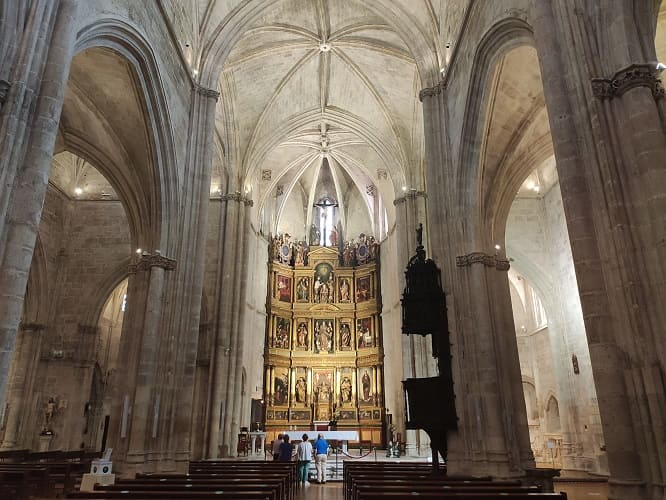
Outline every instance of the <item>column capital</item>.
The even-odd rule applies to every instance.
[[[404,203],[408,200],[414,200],[420,197],[427,199],[427,193],[424,191],[411,190],[411,191],[406,193],[403,197],[397,198],[393,202],[394,206]]]
[[[435,96],[440,95],[445,88],[446,88],[446,84],[444,80],[442,80],[435,85],[435,86],[422,89],[419,93],[419,99],[422,103],[426,97],[431,97]]]
[[[37,323],[20,323],[19,329],[22,331],[27,332],[41,333],[42,332],[47,328],[46,325]]]
[[[153,267],[160,267],[168,271],[174,270],[176,267],[176,260],[164,256],[158,253],[152,254],[144,253],[137,262],[133,263],[128,266],[128,273],[133,274],[139,272],[148,270]]]
[[[248,206],[253,206],[253,200],[250,199],[244,196],[238,191],[232,193],[228,193],[220,196],[220,201],[235,201],[241,203],[241,202]]]
[[[633,64],[619,70],[610,78],[592,78],[591,82],[593,95],[601,100],[610,99],[621,96],[630,89],[637,87],[646,87],[650,89],[655,99],[663,98],[665,94],[664,88],[658,72],[654,63],[643,63],[639,64]]]
[[[204,97],[208,98],[212,98],[217,101],[219,97],[220,93],[218,91],[211,89],[198,84],[199,83],[193,83],[193,90],[198,94]]]
[[[487,267],[493,267],[500,271],[508,271],[510,267],[510,264],[508,260],[499,258],[497,255],[491,255],[480,252],[473,252],[466,255],[456,257],[456,267],[470,267],[474,264],[482,264]]]

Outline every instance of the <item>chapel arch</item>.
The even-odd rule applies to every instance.
[[[170,230],[169,221],[175,220],[178,186],[176,172],[176,141],[167,111],[168,107],[159,69],[150,45],[133,26],[120,20],[103,18],[79,30],[61,118],[60,131],[65,147],[80,154],[95,163],[112,185],[127,208],[127,213],[132,232],[132,247],[152,252],[158,250],[165,255],[175,255],[175,242],[169,239]]]
[[[603,439],[598,421],[598,411],[581,308],[558,181],[546,106],[537,55],[528,26],[520,20],[505,20],[490,31],[503,42],[496,52],[484,50],[484,44],[494,40],[488,37],[479,47],[477,68],[487,62],[488,67],[476,70],[485,75],[467,105],[483,111],[478,119],[472,116],[468,119],[467,130],[472,131],[472,146],[463,150],[463,157],[479,167],[464,172],[460,181],[470,195],[465,198],[469,210],[478,214],[479,224],[471,226],[472,237],[484,248],[494,248],[495,258],[510,263],[506,288],[511,296],[522,376],[535,377],[537,396],[542,401],[546,401],[543,395],[548,391],[558,394],[565,416],[563,444],[568,449],[562,458],[568,468],[603,471]],[[548,463],[541,458],[545,434],[530,426],[532,448],[538,462]],[[577,360],[576,375],[571,378],[574,354]]]

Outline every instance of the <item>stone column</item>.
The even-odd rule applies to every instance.
[[[177,265],[175,261],[156,253],[152,255],[145,251],[135,264],[131,264],[128,282],[128,297],[120,343],[119,358],[124,360],[124,370],[119,370],[118,383],[114,390],[110,436],[110,442],[114,442],[114,460],[125,474],[131,474],[142,467],[146,460],[147,452],[153,448],[151,430],[152,416],[151,409],[155,408],[156,389],[158,374],[160,344],[164,339],[162,319],[163,313],[164,293],[167,281],[165,272],[174,270]]]
[[[32,381],[34,377],[34,371],[38,363],[41,350],[42,339],[46,326],[41,324],[29,324],[23,323],[17,336],[14,354],[15,358],[12,364],[12,369],[10,373],[10,382],[8,390],[6,424],[4,438],[0,449],[9,449],[29,447],[28,443],[23,441],[23,437],[19,433],[22,421],[25,422],[26,409],[25,404],[25,395],[32,393]]]
[[[146,460],[145,453],[151,449],[151,413],[156,403],[158,378],[157,371],[159,360],[160,331],[164,299],[165,273],[166,269],[174,270],[175,262],[160,256],[145,255],[137,265],[137,272],[143,272],[147,274],[148,286],[146,292],[146,300],[142,327],[136,334],[140,335],[139,356],[135,383],[133,389],[132,405],[133,409],[129,421],[131,429],[128,438],[128,449],[126,459],[129,468],[134,467],[141,469],[140,465]]]
[[[423,103],[426,153],[426,180],[428,187],[428,219],[438,224],[429,228],[430,256],[441,269],[447,304],[457,413],[459,420],[458,431],[449,433],[449,471],[507,476],[522,475],[524,468],[535,467],[531,450],[507,277],[508,261],[484,250],[492,244],[483,238],[490,230],[476,213],[465,211],[463,197],[472,195],[461,191],[457,175],[465,167],[449,156],[445,83],[441,82],[433,88],[424,89],[419,95]]]
[[[178,254],[179,267],[176,273],[177,280],[185,284],[171,291],[170,302],[175,305],[169,310],[167,320],[169,325],[170,337],[166,363],[173,367],[170,380],[161,382],[162,409],[159,416],[160,434],[161,449],[167,449],[172,456],[176,470],[186,471],[190,454],[190,444],[194,377],[197,353],[202,293],[206,260],[205,254],[208,225],[208,211],[210,204],[210,190],[216,102],[219,96],[219,92],[194,84],[191,95],[190,123],[184,192],[184,200],[188,200],[180,216],[182,220]]]
[[[666,134],[664,90],[655,66],[654,17],[650,2],[637,3],[626,0],[609,0],[599,4],[560,2],[536,2],[534,27],[563,200],[582,305],[611,478],[609,499],[663,499],[666,480],[666,426],[663,409],[666,405],[663,380],[666,374],[666,313],[662,305],[666,290],[665,272],[666,240],[665,198],[666,186]]]
[[[2,188],[0,192],[0,407],[4,407],[4,401],[14,342],[20,320],[29,271],[47,186],[51,160],[74,46],[76,5],[76,0],[33,0],[29,2],[9,2],[1,31],[10,30],[14,36],[0,38],[0,49],[5,57],[2,62],[2,77],[9,80],[0,82],[0,184]]]
[[[426,193],[414,188],[405,192],[403,196],[393,201],[396,208],[396,228],[397,236],[399,243],[397,260],[399,268],[399,295],[404,290],[405,282],[404,272],[411,257],[415,254],[417,245],[416,236],[416,230],[422,223],[427,234]],[[428,377],[437,375],[437,362],[432,356],[432,339],[429,337],[401,335],[402,353],[403,379]],[[396,408],[392,409],[394,418],[393,422],[398,432],[405,436],[406,454],[414,456],[430,456],[430,441],[428,435],[423,431],[405,430],[403,417],[405,413],[404,400],[400,399]]]
[[[237,385],[241,382],[242,364],[242,335],[240,331],[242,324],[241,312],[245,295],[247,274],[247,260],[245,251],[247,239],[247,213],[253,202],[237,191],[220,197],[225,206],[223,229],[220,234],[217,281],[216,288],[218,294],[215,315],[215,330],[216,340],[214,344],[213,389],[209,406],[208,458],[233,455],[240,425],[240,391]]]

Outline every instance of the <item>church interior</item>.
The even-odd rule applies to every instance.
[[[30,452],[47,457],[95,457],[109,449],[116,480],[144,474],[176,474],[246,456],[271,460],[271,444],[282,432],[341,432],[352,458],[366,450],[402,458],[413,471],[432,460],[435,439],[422,428],[411,427],[403,380],[438,377],[444,362],[451,375],[456,421],[446,435],[446,453],[439,456],[448,474],[511,481],[556,476],[603,484],[605,499],[662,500],[666,497],[666,293],[666,98],[661,74],[666,67],[666,1],[641,0],[0,0],[0,484],[29,462]],[[447,352],[438,360],[429,336],[403,334],[405,269],[419,246],[440,270]],[[432,418],[444,418],[442,391],[427,394]]]

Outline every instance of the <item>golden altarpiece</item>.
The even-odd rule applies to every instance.
[[[342,251],[329,247],[311,247],[306,259],[296,258],[294,267],[277,261],[269,263],[269,292],[265,358],[264,400],[266,404],[265,427],[269,443],[281,430],[320,429],[333,425],[339,430],[358,430],[360,440],[383,446],[384,392],[382,331],[380,318],[381,300],[377,259],[377,243],[355,247],[369,254],[364,264],[352,265]],[[287,253],[291,247],[278,244],[276,255],[282,249]]]

